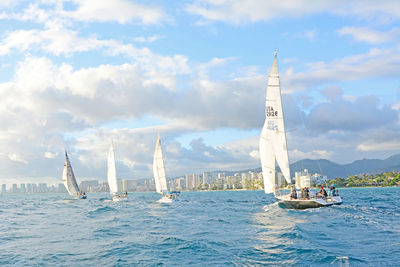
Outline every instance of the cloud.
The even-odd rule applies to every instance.
[[[371,44],[378,44],[390,42],[396,40],[400,33],[400,29],[396,28],[390,30],[385,32],[381,31],[376,31],[369,28],[363,27],[344,27],[338,31],[341,36],[345,35],[349,35],[356,41],[361,42],[365,42]]]
[[[121,24],[124,24],[130,22],[139,22],[146,25],[151,24],[158,24],[168,19],[167,16],[161,7],[154,6],[136,3],[131,1],[121,0],[115,0],[111,1],[103,0],[80,0],[78,1],[73,1],[77,7],[73,10],[63,10],[59,13],[65,17],[74,19],[79,21],[96,22],[108,22],[115,21]]]
[[[55,153],[48,151],[47,150],[44,154],[44,157],[50,159],[56,158],[59,153]]]
[[[278,18],[298,18],[315,14],[329,13],[344,16],[355,16],[361,19],[372,19],[387,20],[388,17],[395,18],[400,18],[400,11],[397,1],[393,0],[383,2],[355,0],[350,2],[343,0],[336,1],[322,0],[317,2],[310,0],[299,0],[297,1],[285,0],[277,2],[273,1],[253,0],[246,0],[242,1],[236,0],[223,0],[219,1],[203,0],[198,0],[186,6],[186,11],[199,16],[204,20],[213,21],[220,21],[228,23],[237,24],[253,23],[263,21],[267,21]]]
[[[315,40],[317,33],[315,30],[309,30],[311,31],[307,31],[296,34],[296,37],[301,38],[303,38],[309,40],[310,42]]]
[[[297,149],[293,149],[295,150],[289,150],[289,154],[292,162],[302,159],[328,159],[332,156],[333,152],[332,151],[322,150],[313,150],[308,152],[304,152]]]
[[[366,152],[373,151],[385,151],[389,150],[398,152],[400,145],[400,141],[391,140],[391,141],[382,142],[378,143],[370,143],[370,142],[359,144],[357,147],[358,150],[363,151],[368,151]]]
[[[359,97],[353,102],[344,99],[341,90],[334,89],[332,94],[332,88],[328,88],[323,92],[327,97],[327,102],[321,103],[314,106],[307,117],[306,125],[311,131],[320,132],[324,132],[333,130],[348,131],[357,131],[380,127],[380,126],[390,124],[395,122],[397,118],[397,112],[387,105],[380,106],[378,98],[374,96],[363,96]]]
[[[17,153],[10,153],[9,152],[8,157],[11,161],[22,163],[24,164],[28,164],[28,161],[22,158],[20,157],[22,156],[15,154]]]
[[[307,64],[306,70],[301,72],[296,72],[291,68],[281,74],[282,88],[290,93],[301,91],[322,85],[337,82],[343,82],[376,78],[384,78],[397,77],[400,73],[400,49],[378,49],[374,48],[363,54],[354,55],[338,59],[333,60],[329,62],[320,61]]]
[[[143,37],[136,37],[133,39],[135,42],[144,43],[152,43],[160,39],[164,38],[163,36],[159,35],[151,35],[153,36]]]

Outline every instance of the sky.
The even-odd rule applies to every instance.
[[[0,0],[0,183],[45,182],[56,184],[61,181],[66,149],[78,181],[90,179],[106,180],[106,159],[110,142],[114,141],[117,164],[117,176],[122,179],[152,178],[152,163],[157,133],[161,136],[167,175],[171,177],[206,171],[247,169],[260,167],[258,147],[259,135],[265,119],[265,97],[268,73],[277,50],[290,161],[325,158],[338,163],[346,163],[365,158],[383,159],[400,152],[400,1],[346,0],[284,0],[276,1],[254,0],[190,0],[186,1],[90,0],[71,1],[55,0],[30,1],[18,0]]]

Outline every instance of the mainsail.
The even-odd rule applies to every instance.
[[[167,187],[165,169],[163,159],[162,149],[161,145],[160,136],[158,135],[154,154],[153,165],[153,171],[156,188],[157,192],[162,194],[164,192],[168,190]]]
[[[282,107],[280,85],[276,51],[275,56],[268,78],[268,84],[266,96],[266,119],[260,137],[260,156],[264,181],[264,185],[265,193],[272,193],[275,189],[275,176],[276,178],[275,162],[277,162],[283,175],[288,183],[291,183],[286,137]]]
[[[65,160],[63,171],[62,181],[68,192],[71,196],[78,196],[80,191],[75,178],[70,161],[68,157],[67,152],[65,152],[66,159]]]
[[[108,158],[108,163],[107,176],[110,192],[112,194],[114,194],[118,192],[118,183],[116,173],[115,157],[114,152],[114,147],[112,142],[109,149]]]

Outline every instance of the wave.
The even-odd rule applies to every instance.
[[[107,206],[105,207],[101,207],[94,210],[88,212],[89,215],[97,215],[102,214],[108,212],[117,211],[117,209]]]

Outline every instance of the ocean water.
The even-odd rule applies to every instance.
[[[169,204],[158,204],[159,195],[155,193],[130,193],[128,202],[112,203],[109,194],[89,194],[87,200],[72,200],[65,194],[5,194],[0,196],[0,266],[14,265],[21,266],[132,266],[176,265],[181,266],[344,266],[400,266],[400,188],[360,188],[356,189],[339,189],[345,203],[340,206],[303,210],[290,210],[279,208],[272,197],[260,191],[182,192],[182,202]]]

